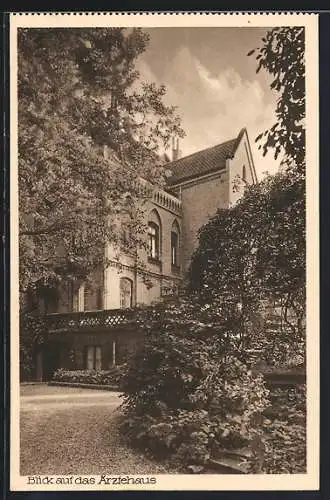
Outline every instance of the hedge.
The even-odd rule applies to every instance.
[[[125,371],[125,365],[117,365],[119,366],[114,366],[107,370],[71,370],[59,369],[54,373],[52,381],[55,382],[82,384],[101,385],[118,386],[123,375]]]

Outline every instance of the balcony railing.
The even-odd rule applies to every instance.
[[[147,319],[148,316],[157,319],[161,317],[161,311],[154,308],[145,308],[141,309],[117,309],[92,311],[61,313],[53,313],[45,316],[47,330],[49,333],[56,332],[83,331],[115,329],[116,328],[138,325]]]

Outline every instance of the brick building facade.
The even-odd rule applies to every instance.
[[[133,327],[120,327],[121,309],[130,310],[137,306],[148,306],[176,295],[188,269],[192,253],[198,244],[198,231],[217,210],[229,208],[242,196],[244,185],[257,182],[256,174],[246,128],[242,129],[237,137],[215,146],[182,158],[178,157],[178,146],[173,153],[174,161],[166,164],[169,173],[165,189],[153,189],[151,197],[144,206],[145,225],[147,229],[145,248],[139,249],[135,257],[124,251],[120,252],[109,244],[105,250],[109,266],[94,273],[93,286],[81,284],[75,287],[69,286],[61,290],[57,297],[44,302],[44,310],[62,326],[66,323],[71,328],[50,328],[48,345],[37,353],[37,379],[47,379],[56,368],[81,369],[105,369],[113,364],[122,362],[128,350],[132,349],[137,341]],[[136,262],[144,263],[141,268]]]

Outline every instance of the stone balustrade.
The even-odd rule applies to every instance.
[[[180,200],[174,196],[164,191],[155,191],[153,195],[153,201],[160,206],[168,210],[173,212],[178,215],[181,215],[182,209],[182,204],[181,200]]]
[[[123,327],[138,325],[150,315],[154,320],[161,316],[161,310],[153,308],[144,308],[142,309],[118,309],[91,311],[63,313],[54,313],[46,315],[45,318],[47,331],[50,333],[54,332],[101,331]]]

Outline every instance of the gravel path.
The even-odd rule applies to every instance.
[[[50,474],[54,475],[143,474],[163,474],[167,472],[161,465],[154,463],[128,447],[124,444],[118,431],[119,410],[120,398],[117,393],[84,389],[74,389],[61,387],[35,386],[22,386],[21,395],[21,419],[20,426],[21,452],[20,475]]]

